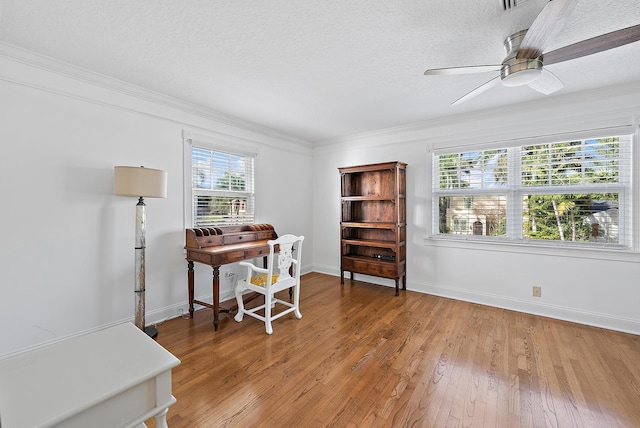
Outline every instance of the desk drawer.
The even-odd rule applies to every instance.
[[[225,264],[232,263],[245,260],[245,250],[238,250],[236,251],[230,251],[225,253],[219,254],[216,258],[216,264],[221,264],[219,265]]]
[[[201,253],[187,250],[187,260],[188,260],[201,263],[210,265],[214,263],[213,258],[211,254]]]
[[[269,230],[265,231],[258,231],[257,234],[257,240],[262,240],[264,239],[269,240],[276,239],[277,237],[274,230]]]
[[[248,259],[264,256],[268,256],[269,252],[269,248],[253,248],[255,249],[251,249],[245,250],[244,255],[245,253],[245,258]]]
[[[236,244],[246,242],[252,242],[256,241],[256,232],[243,232],[241,233],[231,234],[227,235],[223,235],[224,239],[224,245]]]

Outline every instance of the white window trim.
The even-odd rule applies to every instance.
[[[594,130],[572,132],[528,138],[475,144],[471,143],[437,147],[432,145],[426,149],[426,187],[430,193],[433,188],[433,156],[445,153],[477,149],[481,150],[510,147],[564,140],[592,138],[602,138],[612,135],[631,135],[631,174],[629,192],[632,199],[630,226],[631,247],[605,247],[601,246],[585,248],[580,245],[558,245],[553,242],[542,242],[527,240],[498,239],[479,236],[468,235],[464,237],[434,234],[433,220],[437,215],[438,206],[433,204],[433,195],[427,198],[425,217],[426,234],[423,241],[424,245],[430,247],[515,253],[550,256],[630,262],[636,263],[640,262],[640,186],[636,184],[640,182],[640,125],[632,124]]]

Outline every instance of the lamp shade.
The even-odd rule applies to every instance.
[[[120,166],[115,166],[114,193],[120,196],[147,197],[156,198],[167,198],[167,175],[166,171],[142,167]]]

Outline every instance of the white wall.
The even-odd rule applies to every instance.
[[[433,148],[499,141],[504,142],[547,135],[556,138],[586,131],[637,125],[640,112],[640,84],[576,95],[559,97],[519,106],[472,115],[456,117],[336,140],[314,149],[314,236],[323,238],[314,240],[314,270],[339,276],[339,167],[389,161],[408,162],[407,173],[407,286],[411,290],[465,300],[640,334],[640,255],[636,253],[574,251],[557,249],[534,251],[518,246],[475,244],[450,245],[442,240],[429,239],[430,232],[431,193],[428,184],[429,149]],[[391,286],[392,281],[357,274],[356,278]],[[532,285],[542,286],[542,298],[533,298]],[[638,222],[637,215],[633,224],[637,238]],[[638,184],[637,171],[633,183]]]
[[[303,258],[305,270],[310,270],[313,254],[311,195],[311,150],[306,143],[289,140],[272,132],[203,111],[191,106],[0,44],[0,201],[0,357],[134,318],[133,274],[134,256],[135,198],[113,196],[113,166],[118,165],[139,165],[166,170],[169,178],[167,199],[147,199],[146,303],[148,324],[170,317],[187,308],[186,263],[184,259],[183,182],[183,130],[244,142],[256,146],[257,221],[274,224],[279,233],[303,234],[307,237]],[[199,265],[196,269],[196,297],[211,300],[211,268]],[[231,280],[222,281],[222,297],[230,297]]]
[[[257,222],[273,223],[279,233],[305,234],[304,269],[339,275],[339,177],[337,167],[393,160],[408,162],[408,288],[414,290],[557,317],[640,334],[640,288],[635,284],[640,274],[639,254],[610,254],[590,257],[583,253],[554,251],[550,254],[534,254],[514,248],[485,246],[448,246],[428,238],[427,215],[431,206],[427,167],[428,147],[507,140],[637,124],[640,107],[640,84],[574,96],[558,97],[505,110],[447,119],[338,140],[312,150],[307,144],[155,94],[150,93],[0,44],[0,279],[0,357],[133,318],[133,256],[135,199],[113,196],[113,165],[142,165],[169,171],[168,199],[147,199],[147,322],[154,323],[186,309],[186,264],[183,251],[183,130],[242,142],[257,147]],[[196,295],[203,300],[211,297],[211,268],[196,265]],[[222,280],[222,299],[230,297],[231,282]],[[542,298],[531,297],[531,284],[542,285]],[[391,281],[369,278],[373,281],[391,286]],[[292,168],[285,175],[279,167]],[[638,218],[633,222],[638,236]]]

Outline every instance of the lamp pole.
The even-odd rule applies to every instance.
[[[157,329],[153,327],[146,327],[145,323],[145,252],[146,244],[145,240],[146,226],[146,207],[143,197],[139,197],[139,200],[136,206],[136,219],[135,242],[135,286],[134,290],[135,294],[135,325],[142,330],[148,335],[154,339],[157,335]]]

